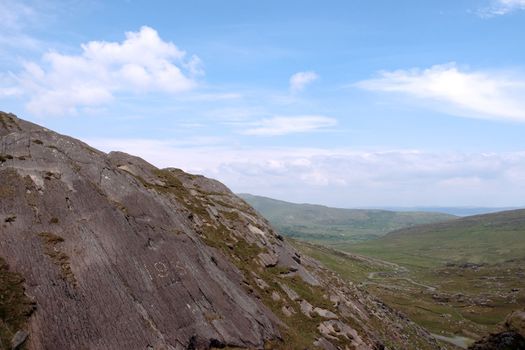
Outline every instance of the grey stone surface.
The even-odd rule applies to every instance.
[[[325,338],[320,337],[322,338],[317,339],[314,343],[315,346],[319,347],[324,350],[337,350],[339,349],[335,346]]]
[[[283,290],[290,300],[294,301],[299,299],[299,295],[293,290],[289,287],[283,283],[279,283],[279,285],[281,288]]]
[[[274,254],[263,253],[259,254],[259,258],[264,267],[273,267],[277,265],[278,261],[278,255]]]
[[[283,314],[288,317],[292,316],[295,312],[295,310],[290,306],[283,306],[282,309]]]
[[[149,346],[206,348],[213,341],[238,347],[262,347],[265,340],[279,337],[276,318],[261,302],[246,292],[241,283],[243,276],[224,256],[204,243],[200,238],[185,206],[144,186],[139,178],[156,185],[160,181],[153,173],[154,167],[139,158],[116,152],[106,155],[81,142],[12,117],[6,128],[0,123],[0,153],[12,157],[0,164],[0,190],[3,194],[0,204],[0,216],[3,226],[0,232],[0,254],[26,278],[27,294],[35,298],[38,308],[30,320],[28,349],[144,349]],[[46,254],[46,243],[40,233],[51,233],[62,239],[51,248],[64,254],[58,262]],[[204,178],[194,178],[188,186],[199,184],[211,192],[232,193],[221,184]],[[14,222],[5,225],[3,218],[12,213],[17,216]],[[207,317],[211,313],[223,316],[212,321]]]
[[[22,345],[27,339],[29,335],[26,331],[22,330],[20,330],[16,332],[11,341],[11,348],[12,350],[16,350],[20,348]]]
[[[310,317],[312,316],[313,308],[311,304],[305,300],[301,300],[300,303],[300,308],[302,313],[308,317]]]
[[[338,317],[336,314],[328,310],[317,307],[315,308],[314,308],[313,312],[320,316],[324,318],[331,319],[337,319]]]

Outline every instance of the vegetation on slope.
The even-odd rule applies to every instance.
[[[0,349],[11,349],[11,341],[16,333],[22,329],[34,309],[34,303],[24,294],[23,279],[21,275],[10,270],[4,259],[0,257]]]
[[[316,349],[321,347],[313,345],[320,336],[320,325],[328,320],[312,311],[309,315],[299,306],[302,302],[334,314],[338,314],[336,323],[343,325],[347,323],[361,335],[365,326],[350,315],[343,316],[328,295],[331,287],[338,285],[342,288],[342,281],[328,271],[319,270],[315,273],[323,276],[321,286],[311,285],[303,281],[301,277],[294,275],[293,269],[277,266],[264,268],[255,263],[260,253],[266,253],[267,249],[237,238],[235,234],[238,225],[243,223],[240,216],[249,217],[257,214],[251,207],[241,202],[232,203],[228,195],[220,192],[209,192],[198,185],[198,176],[184,173],[177,169],[156,170],[155,174],[165,185],[160,185],[147,182],[143,179],[138,178],[145,186],[158,192],[174,196],[185,205],[192,216],[198,216],[198,221],[203,221],[201,236],[208,245],[221,251],[244,274],[243,287],[261,301],[280,319],[282,339],[267,342],[266,347],[270,349]],[[391,330],[383,329],[385,320],[371,319],[367,320],[378,336],[393,349],[400,348],[399,339],[388,339],[388,336],[393,337]],[[422,341],[421,334],[416,334],[413,328],[403,328],[405,341],[422,349],[435,349],[434,344]],[[353,338],[344,334],[344,329],[338,329],[330,340],[343,347]],[[215,221],[212,214],[206,209],[210,206],[218,208],[217,216],[221,218],[216,225],[209,224]],[[297,299],[291,297],[284,289],[297,293]],[[282,236],[276,236],[271,239],[283,240]],[[400,323],[395,327],[403,327]]]
[[[259,254],[267,251],[255,244],[251,244],[242,239],[237,239],[230,228],[241,222],[239,211],[244,212],[248,215],[254,215],[253,209],[248,206],[244,207],[237,207],[225,202],[229,199],[224,194],[205,191],[197,186],[190,189],[183,184],[179,177],[187,177],[190,181],[197,176],[184,173],[178,169],[157,170],[155,175],[166,185],[155,185],[140,179],[144,185],[161,193],[173,195],[185,205],[191,215],[198,215],[200,220],[207,222],[214,222],[205,206],[212,205],[221,209],[218,214],[222,217],[217,226],[205,225],[202,230],[202,237],[208,245],[219,250],[228,257],[244,275],[244,286],[250,294],[254,294],[280,318],[283,326],[281,330],[284,342],[275,340],[267,343],[267,347],[272,349],[291,348],[311,348],[319,334],[317,327],[322,320],[319,316],[308,317],[301,312],[295,312],[291,315],[283,314],[284,306],[293,301],[285,301],[284,294],[277,300],[272,299],[272,291],[281,290],[280,284],[286,286],[299,294],[301,298],[315,305],[321,306],[331,311],[336,311],[331,303],[321,297],[325,293],[320,287],[310,286],[297,277],[284,279],[279,276],[291,272],[287,269],[273,267],[268,269],[260,268],[256,269],[254,262]]]

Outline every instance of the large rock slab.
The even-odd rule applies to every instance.
[[[7,280],[9,287],[21,296],[13,309],[23,315],[1,340],[3,346],[13,339],[27,349],[206,349],[213,348],[280,349],[311,348],[314,341],[323,348],[338,346],[379,349],[384,339],[400,348],[408,348],[414,344],[421,348],[434,349],[440,348],[427,333],[365,293],[349,285],[310,258],[302,256],[255,211],[220,182],[173,168],[161,170],[141,159],[121,152],[103,153],[82,142],[0,112],[0,257],[10,268]],[[300,304],[309,305],[308,316],[299,311]],[[335,307],[326,296],[337,295],[338,301]],[[352,320],[351,331],[343,327]]]

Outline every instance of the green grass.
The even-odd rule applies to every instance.
[[[395,231],[377,240],[355,244],[344,244],[340,249],[399,263],[422,267],[433,267],[445,264],[449,262],[496,263],[512,259],[525,257],[525,210],[516,210],[463,218],[448,222],[418,226]]]
[[[63,238],[53,233],[47,232],[42,232],[38,234],[42,241],[45,255],[46,255],[52,260],[54,264],[60,268],[60,275],[62,279],[70,283],[74,286],[78,285],[77,284],[76,278],[70,267],[70,260],[69,256],[59,249],[59,244],[65,242]]]
[[[17,331],[24,328],[27,321],[34,309],[34,303],[24,294],[23,279],[21,275],[10,270],[4,259],[0,258],[0,346],[10,344],[11,339]]]
[[[452,336],[457,334],[471,338],[493,330],[511,311],[525,307],[525,291],[523,287],[525,276],[525,210],[517,210],[464,218],[449,222],[408,228],[394,232],[376,240],[356,244],[348,243],[337,246],[345,252],[296,240],[293,244],[305,254],[312,256],[347,280],[360,284],[368,291],[394,308],[403,312],[416,322],[434,333]],[[400,266],[380,264],[377,259],[393,263]],[[435,290],[425,288],[434,286]]]
[[[426,223],[431,223],[454,219],[455,217],[451,215],[439,213],[413,212],[398,212],[383,210],[342,209],[308,204],[296,204],[247,194],[238,195],[245,200],[270,221],[272,225],[282,234],[289,237],[330,245],[336,245],[343,242],[359,242],[375,239],[393,230]]]

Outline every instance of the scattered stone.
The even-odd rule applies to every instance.
[[[288,317],[293,316],[291,315],[295,314],[295,310],[290,306],[283,306],[281,310],[282,310],[283,314]]]
[[[468,348],[471,350],[496,350],[519,349],[525,349],[525,310],[519,310],[510,314],[503,323],[498,326],[499,331],[486,336],[479,340]]]
[[[279,293],[275,291],[273,291],[271,297],[273,301],[280,301],[281,299],[281,297]]]
[[[450,297],[448,295],[442,294],[437,294],[437,293],[432,295],[432,298],[438,302],[446,303],[450,301]]]
[[[208,208],[209,212],[215,217],[219,217],[219,214],[217,209],[213,206],[209,205]]]
[[[295,301],[299,299],[299,295],[296,292],[286,285],[282,283],[278,283],[282,290],[283,290],[290,300]]]
[[[275,254],[267,253],[260,253],[258,256],[260,261],[264,267],[273,267],[277,265],[279,257]]]
[[[313,343],[314,345],[314,346],[322,348],[324,350],[337,350],[338,348],[331,343],[325,338],[321,338],[323,337],[319,338]]]
[[[259,278],[255,278],[255,281],[259,288],[263,289],[264,291],[267,288],[269,288],[269,286],[263,279]]]
[[[336,314],[328,310],[316,307],[316,308],[313,309],[313,312],[324,318],[331,319],[337,319],[338,317]]]
[[[478,270],[480,268],[484,266],[484,264],[468,263],[463,263],[458,265],[459,268],[466,269]]]
[[[525,339],[519,334],[515,332],[501,332],[503,333],[492,334],[478,341],[469,347],[469,350],[504,350],[517,349],[515,350],[525,349]]]
[[[248,227],[251,232],[255,234],[259,234],[260,235],[265,236],[265,235],[264,231],[263,231],[257,227],[251,224],[249,224]]]
[[[337,295],[332,295],[334,294],[330,295],[329,300],[335,305],[333,306],[338,306],[341,300],[341,298]]]
[[[325,321],[320,324],[318,328],[321,333],[325,336],[332,338],[342,336],[351,339],[358,338],[357,332],[352,328],[346,324],[340,321],[334,320]]]
[[[312,273],[310,273],[307,269],[302,266],[298,266],[298,269],[297,274],[307,283],[313,286],[319,286],[321,285],[319,281],[316,277],[314,277]]]
[[[29,335],[26,331],[22,330],[18,330],[20,331],[17,331],[11,340],[11,348],[12,350],[16,350],[20,348],[20,347],[27,339]]]
[[[521,311],[516,311],[507,317],[505,324],[509,329],[514,331],[518,333],[523,337],[525,338],[525,310],[519,310]]]
[[[300,304],[301,312],[306,315],[306,316],[311,317],[311,316],[313,309],[312,305],[305,300],[301,300]]]

